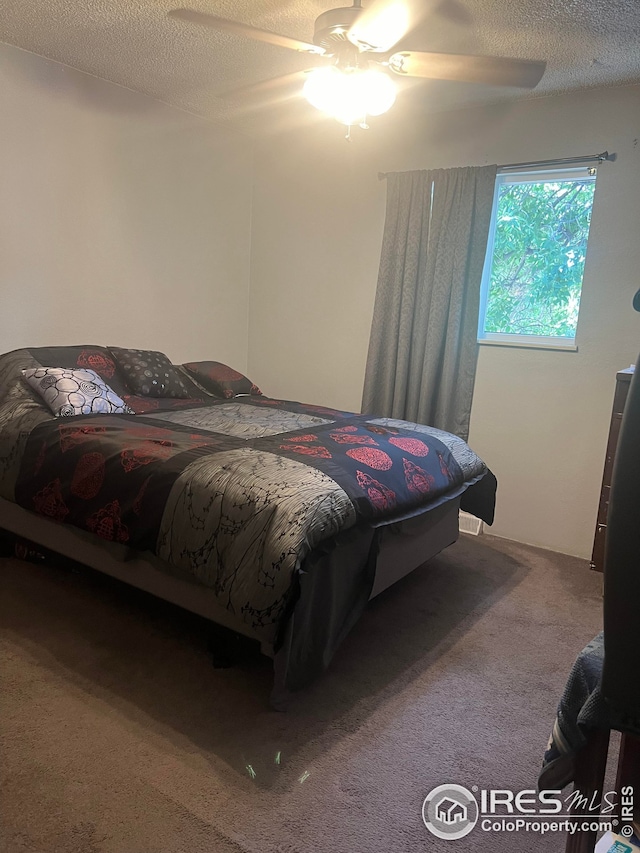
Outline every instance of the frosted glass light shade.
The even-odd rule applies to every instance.
[[[364,99],[367,105],[366,112],[369,115],[376,116],[387,112],[394,103],[396,98],[396,88],[393,82],[385,72],[374,70],[368,70],[362,74],[361,85],[364,91]]]
[[[303,89],[303,93],[307,100],[316,108],[324,112],[330,112],[335,99],[335,94],[340,84],[341,72],[334,66],[315,69],[308,74]]]
[[[346,126],[364,122],[368,115],[376,116],[385,112],[393,105],[396,95],[395,85],[384,72],[373,70],[351,69],[343,71],[335,66],[317,69],[309,73],[303,91],[306,98],[316,108],[331,115]]]

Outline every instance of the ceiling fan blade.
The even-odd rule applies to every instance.
[[[349,40],[367,50],[377,52],[388,52],[409,32],[417,27],[421,21],[436,6],[436,0],[372,0],[362,11],[348,33]]]
[[[303,85],[306,76],[311,69],[302,71],[298,71],[268,79],[255,83],[233,88],[217,94],[217,97],[221,98],[238,99],[243,98],[256,99],[273,95],[294,86],[298,84]]]
[[[390,69],[397,74],[404,76],[451,80],[502,86],[509,86],[525,88],[534,88],[543,76],[546,66],[546,62],[508,58],[410,51],[399,51],[389,56],[386,61]]]
[[[218,17],[213,15],[186,8],[173,9],[167,13],[169,17],[241,36],[258,41],[302,52],[321,55],[325,53],[324,48],[289,37],[258,28],[236,21]]]

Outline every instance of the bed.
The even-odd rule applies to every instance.
[[[327,667],[335,651],[373,597],[458,539],[459,507],[492,524],[495,500],[496,478],[462,439],[427,426],[267,397],[244,376],[215,361],[173,366],[162,354],[86,345],[21,349],[0,356],[0,527],[45,547],[175,603],[260,643],[262,651],[274,659],[273,705],[285,705],[289,692],[303,687]],[[76,396],[67,392],[70,380],[78,383]]]

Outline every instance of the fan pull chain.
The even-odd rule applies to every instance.
[[[344,138],[350,143],[352,139],[351,133],[353,125],[347,125],[347,131]],[[365,116],[358,126],[362,129],[365,130],[371,129],[367,122]]]

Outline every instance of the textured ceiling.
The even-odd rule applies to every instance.
[[[0,40],[138,91],[191,112],[222,121],[235,121],[242,130],[257,130],[268,126],[267,119],[278,111],[264,108],[267,102],[227,96],[230,89],[310,67],[314,62],[306,55],[166,18],[168,10],[183,5],[309,41],[313,40],[313,20],[324,10],[349,3],[325,0],[116,0],[1,0]],[[419,26],[401,41],[402,47],[446,52],[483,54],[547,60],[547,71],[534,92],[449,82],[423,81],[406,86],[400,96],[412,109],[447,109],[511,98],[533,97],[580,88],[640,82],[640,0],[413,0],[426,12]],[[301,99],[288,106],[306,122],[316,112]],[[293,95],[295,91],[283,86],[278,96]]]

